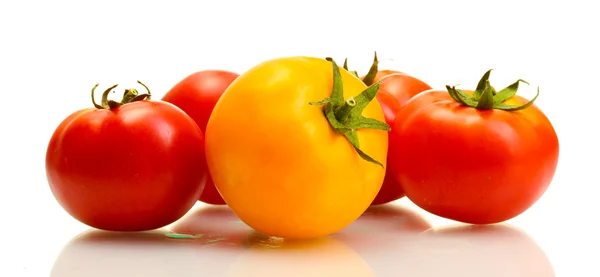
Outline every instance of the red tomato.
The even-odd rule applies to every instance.
[[[377,97],[384,111],[387,123],[390,124],[394,121],[398,112],[411,98],[424,91],[432,89],[432,87],[419,79],[409,75],[401,73],[401,74],[396,73],[394,74],[388,75],[380,80],[380,88]]]
[[[381,105],[385,115],[386,121],[391,126],[396,119],[396,115],[401,108],[412,98],[423,91],[432,89],[432,87],[423,81],[408,74],[395,70],[385,69],[379,71],[378,66],[379,62],[375,51],[373,62],[367,74],[360,79],[368,86],[380,81],[380,87],[376,98]],[[401,198],[405,195],[400,185],[391,175],[391,169],[388,167],[381,189],[371,205],[378,205],[387,203]],[[348,69],[346,61],[343,68]]]
[[[142,231],[163,227],[179,219],[192,208],[204,187],[207,169],[205,159],[203,134],[194,121],[183,111],[170,103],[159,101],[149,101],[149,94],[138,95],[136,89],[127,89],[122,102],[107,101],[107,97],[113,86],[104,92],[102,105],[94,104],[96,108],[87,108],[71,114],[57,127],[50,140],[46,155],[46,174],[52,193],[61,206],[74,218],[94,228],[115,231]]]
[[[487,224],[501,222],[517,216],[534,204],[545,191],[551,182],[558,162],[559,146],[557,135],[550,121],[533,102],[537,97],[529,101],[519,96],[515,96],[520,80],[498,93],[489,85],[489,70],[484,76],[474,92],[466,92],[449,87],[445,93],[452,97],[444,96],[442,91],[429,91],[414,98],[398,113],[397,118],[404,118],[394,122],[390,137],[389,162],[395,180],[399,182],[410,200],[423,209],[441,217],[474,224]]]
[[[382,107],[387,123],[391,126],[395,120],[404,120],[401,118],[396,119],[396,114],[403,108],[410,99],[422,92],[431,89],[429,85],[418,79],[409,75],[401,73],[396,73],[385,76],[381,79],[379,92],[376,97]],[[386,171],[386,175],[381,189],[372,203],[374,205],[384,204],[401,198],[405,195],[400,184],[392,177],[392,170],[389,166]],[[388,160],[390,158],[388,153]]]
[[[180,108],[193,118],[203,132],[205,132],[208,120],[216,103],[225,90],[239,75],[235,73],[221,70],[207,70],[194,73],[188,76],[179,82],[164,95],[162,100],[172,103]],[[206,203],[216,205],[223,205],[225,202],[214,185],[211,177],[208,176],[205,189],[200,196],[199,200]]]
[[[402,107],[402,113],[398,109],[398,113],[394,114],[395,117],[393,121],[392,126],[395,124],[396,118],[400,117],[404,120],[407,115],[410,115],[423,106],[431,103],[445,100],[448,101],[454,99],[449,95],[448,91],[440,90],[430,89],[420,93],[416,95],[408,101]]]
[[[432,89],[432,87],[420,79],[396,70],[379,70],[377,54],[375,53],[372,65],[367,75],[360,78],[367,86],[380,81],[380,88],[377,97],[378,102],[380,103],[385,114],[386,122],[391,126],[396,119],[396,115],[401,108],[412,98],[423,91]],[[374,205],[385,204],[403,197],[404,193],[401,187],[391,175],[391,169],[387,168],[386,175],[383,184],[378,194],[372,203]]]

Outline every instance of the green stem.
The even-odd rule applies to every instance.
[[[344,104],[336,110],[334,111],[335,115],[336,118],[342,123],[347,123],[352,112],[352,111],[356,105],[356,101],[352,98],[347,99]]]

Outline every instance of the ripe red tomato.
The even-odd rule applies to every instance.
[[[67,117],[57,128],[50,139],[46,155],[46,174],[52,193],[61,206],[74,218],[94,228],[115,231],[142,231],[163,227],[179,219],[192,208],[204,187],[207,169],[204,150],[204,136],[194,121],[182,110],[167,102],[149,100],[150,93],[139,95],[135,89],[127,89],[121,103],[106,99],[114,85],[103,93],[102,106],[94,102],[95,108],[87,108],[76,112]]]
[[[417,78],[402,72],[394,70],[379,70],[377,54],[375,53],[372,65],[367,75],[361,78],[366,85],[370,85],[376,82],[380,82],[380,86],[379,91],[376,97],[384,112],[386,122],[391,126],[396,119],[396,115],[405,105],[408,101],[416,95],[424,91],[432,89],[432,87],[423,81]],[[392,177],[391,168],[387,168],[383,184],[378,194],[371,205],[378,205],[387,203],[401,198],[405,195],[400,184]]]
[[[376,97],[382,107],[387,123],[391,126],[397,120],[403,120],[403,118],[397,118],[396,115],[406,104],[413,97],[424,91],[432,89],[429,85],[419,79],[403,73],[396,73],[383,77],[380,81],[380,87],[379,92]],[[371,205],[385,204],[401,198],[405,195],[401,185],[392,176],[392,170],[389,166],[386,170],[386,175],[381,189]],[[390,158],[388,153],[388,160]]]
[[[172,103],[180,108],[193,118],[203,132],[206,132],[206,126],[215,105],[225,90],[239,75],[236,73],[220,70],[207,70],[194,73],[186,77],[178,83],[163,96],[162,100]],[[200,195],[199,200],[205,203],[216,205],[223,205],[225,202],[214,185],[212,179],[209,174],[204,191]]]
[[[414,98],[396,116],[404,119],[395,121],[390,136],[389,162],[395,180],[399,182],[410,200],[423,209],[439,216],[467,223],[486,224],[501,222],[519,215],[535,203],[547,189],[554,175],[558,160],[559,146],[557,135],[551,123],[541,110],[533,104],[537,96],[530,101],[516,95],[520,80],[498,92],[489,85],[489,70],[481,80],[476,90],[468,92],[447,86],[446,96],[440,91],[428,91]]]

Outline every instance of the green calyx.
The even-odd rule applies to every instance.
[[[126,89],[120,102],[112,100],[108,100],[108,96],[111,90],[112,90],[118,86],[118,83],[110,87],[103,92],[101,100],[101,104],[97,104],[95,100],[95,90],[100,84],[96,84],[92,89],[91,94],[92,102],[95,108],[100,109],[110,109],[115,108],[128,103],[144,100],[151,100],[151,93],[147,86],[141,82],[136,81],[146,89],[147,93],[145,94],[140,94],[135,88]]]
[[[333,69],[333,86],[331,95],[323,100],[309,103],[311,105],[325,105],[325,115],[333,129],[337,132],[345,136],[355,149],[360,157],[369,162],[371,162],[383,167],[382,163],[374,159],[362,151],[360,147],[356,130],[361,129],[375,129],[387,131],[391,129],[389,125],[385,123],[372,118],[367,118],[362,115],[362,111],[377,95],[379,88],[379,82],[373,84],[357,95],[346,100],[344,100],[342,79],[339,68],[333,59],[325,58],[332,63]]]
[[[375,50],[374,55],[374,57],[373,62],[366,76],[364,77],[363,82],[368,86],[372,85],[378,72],[378,65],[379,61],[378,60],[377,53]]]
[[[514,111],[526,109],[532,105],[539,95],[539,87],[538,87],[536,96],[527,103],[522,105],[505,104],[504,102],[516,95],[520,83],[530,84],[522,79],[518,80],[514,83],[499,91],[496,91],[494,87],[490,85],[489,77],[491,72],[490,68],[483,76],[480,80],[472,96],[459,89],[454,86],[451,87],[447,85],[446,87],[451,97],[456,101],[464,105],[481,110],[486,110],[495,109],[507,111]]]
[[[351,70],[353,71],[349,70],[348,65],[348,60],[349,59],[345,58],[343,66],[343,68],[349,72],[353,75],[358,78],[360,78],[357,71]],[[330,58],[325,58],[328,59]]]
[[[377,53],[375,50],[374,55],[374,57],[373,62],[368,72],[365,76],[362,81],[368,86],[374,85],[373,84],[376,76],[378,72],[378,65],[379,61],[378,60]],[[343,68],[355,76],[359,78],[360,78],[357,72],[358,71],[353,71],[349,70],[347,61],[348,61],[347,57],[344,61]],[[328,59],[330,58],[325,58]]]

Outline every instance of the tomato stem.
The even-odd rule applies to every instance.
[[[446,88],[453,99],[463,105],[475,108],[481,110],[489,110],[494,109],[506,111],[514,111],[526,109],[532,105],[539,95],[539,87],[538,87],[536,96],[525,104],[519,105],[505,104],[504,102],[516,95],[520,83],[530,84],[522,79],[520,79],[500,91],[496,91],[494,87],[490,85],[489,77],[491,72],[491,68],[481,78],[472,96],[459,89],[454,86],[450,87],[448,84]]]
[[[355,96],[345,100],[343,94],[343,84],[339,68],[333,59],[325,58],[332,63],[333,69],[333,83],[331,95],[321,101],[309,102],[310,105],[325,105],[325,115],[333,129],[337,132],[345,136],[355,149],[361,158],[369,162],[371,162],[383,167],[382,163],[374,159],[362,151],[360,147],[356,130],[361,129],[376,129],[386,131],[391,129],[389,125],[384,122],[371,118],[366,118],[361,114],[364,109],[376,96],[379,90],[379,82],[367,87],[364,91]]]
[[[349,98],[349,99],[345,101],[343,105],[336,110],[334,112],[336,116],[337,119],[342,123],[348,123],[348,121],[352,111],[356,104],[356,102],[353,98]]]
[[[139,95],[138,91],[136,89],[132,88],[133,89],[125,89],[125,91],[123,97],[121,101],[123,103],[128,103],[132,100],[137,96]]]
[[[92,102],[95,108],[100,109],[112,109],[128,103],[144,100],[151,100],[151,93],[147,86],[141,82],[137,81],[140,84],[146,89],[147,93],[145,94],[141,94],[134,88],[126,89],[120,102],[107,99],[111,91],[119,85],[117,84],[113,85],[104,91],[101,97],[101,104],[97,104],[95,100],[95,90],[100,84],[96,84],[92,89],[91,94]]]

